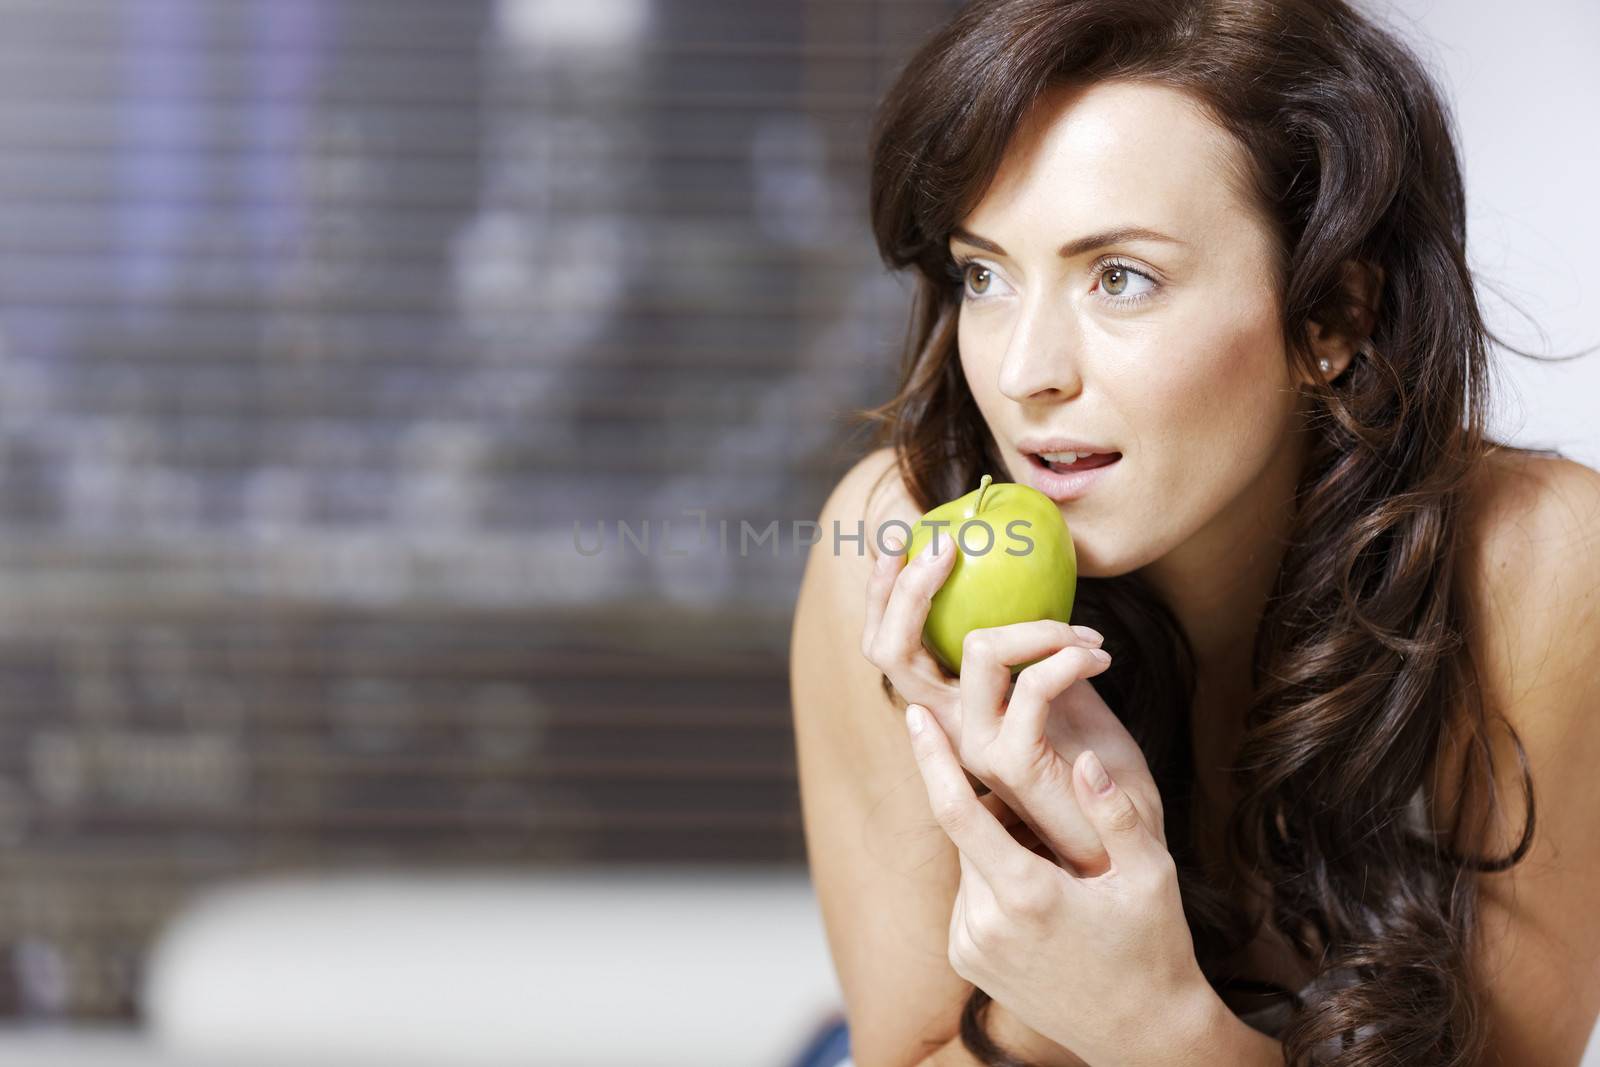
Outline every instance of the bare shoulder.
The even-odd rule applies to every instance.
[[[865,725],[845,709],[863,709],[883,700],[878,671],[860,653],[867,585],[879,551],[875,531],[892,519],[914,521],[919,514],[900,478],[894,453],[885,447],[863,457],[844,473],[829,495],[818,516],[819,539],[810,549],[797,601],[791,637],[791,686],[798,726],[807,727],[801,716],[820,719],[809,726],[831,725],[857,732]],[[899,724],[882,715],[887,725],[881,739],[890,744],[900,746]]]
[[[868,558],[876,559],[877,547],[876,532],[894,520],[912,525],[924,510],[917,506],[903,480],[894,451],[889,448],[880,448],[863,457],[842,477],[824,510],[824,519],[837,519],[848,532],[853,532],[855,523],[861,522],[866,533]]]
[[[1464,513],[1462,587],[1468,641],[1485,710],[1490,717],[1495,792],[1500,803],[1480,852],[1505,857],[1520,841],[1528,813],[1518,753],[1500,723],[1512,728],[1523,747],[1533,791],[1534,834],[1528,853],[1508,870],[1480,877],[1480,920],[1476,943],[1490,1043],[1486,1062],[1577,1062],[1600,1004],[1600,917],[1587,902],[1600,874],[1600,838],[1592,832],[1593,815],[1600,807],[1600,780],[1592,771],[1600,757],[1600,718],[1595,707],[1600,691],[1594,666],[1600,649],[1600,473],[1568,460],[1510,453],[1493,455],[1480,472]]]
[[[879,552],[875,532],[885,521],[910,513],[912,520],[918,516],[901,479],[893,450],[884,447],[865,455],[842,475],[826,499],[818,516],[819,540],[810,548],[797,606],[796,627],[837,626],[857,620],[853,611],[855,600],[865,596],[866,583]]]
[[[948,926],[959,879],[959,857],[933,818],[898,709],[880,687],[881,672],[861,653],[868,581],[875,558],[874,529],[888,519],[920,516],[901,482],[893,453],[882,449],[865,456],[840,478],[820,511],[821,538],[811,547],[796,606],[791,637],[790,684],[801,807],[809,867],[846,1008],[855,1063],[885,1065],[917,1062],[954,1036],[969,987],[948,963]],[[840,534],[839,549],[833,545],[835,522]],[[845,541],[860,529],[861,539]]]
[[[1592,540],[1595,520],[1600,516],[1600,473],[1581,463],[1569,459],[1496,450],[1488,456],[1480,468],[1469,495],[1467,513],[1470,544],[1490,556],[1499,556],[1557,538]]]
[[[1465,585],[1471,628],[1488,641],[1489,668],[1521,668],[1516,677],[1502,677],[1503,683],[1524,685],[1554,681],[1553,671],[1572,664],[1573,655],[1594,651],[1594,628],[1577,629],[1585,620],[1593,622],[1600,588],[1600,473],[1572,460],[1497,451],[1484,462],[1467,497],[1462,543]],[[1535,654],[1542,665],[1537,677],[1530,672]]]
[[[1460,581],[1468,643],[1484,698],[1528,742],[1549,747],[1552,757],[1570,730],[1600,718],[1584,714],[1584,724],[1573,722],[1593,695],[1595,657],[1600,654],[1600,628],[1595,625],[1600,608],[1600,473],[1572,460],[1497,451],[1483,464],[1467,497],[1463,519]],[[1563,768],[1551,767],[1546,778],[1558,778]]]

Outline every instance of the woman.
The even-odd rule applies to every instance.
[[[914,1064],[1575,1064],[1600,1004],[1600,918],[1582,894],[1600,873],[1593,662],[1600,653],[1600,475],[1555,455],[1494,445],[1484,434],[1488,342],[1465,259],[1463,190],[1447,112],[1412,54],[1339,0],[998,0],[969,5],[915,54],[884,101],[873,135],[872,219],[882,256],[915,275],[916,300],[898,394],[875,411],[882,445],[846,474],[826,503],[794,619],[792,675],[803,809],[812,870],[842,987],[857,1067]],[[1075,539],[1080,576],[1073,628],[1047,621],[975,632],[956,678],[944,674],[919,644],[920,627],[953,553],[904,560],[889,533],[976,486],[982,473],[1037,486],[1057,501]]]

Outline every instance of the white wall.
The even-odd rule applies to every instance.
[[[1410,40],[1434,72],[1457,115],[1469,206],[1468,249],[1491,325],[1515,346],[1549,356],[1600,346],[1600,208],[1593,199],[1600,184],[1600,125],[1593,116],[1600,101],[1600,68],[1593,63],[1594,42],[1600,38],[1600,4],[1592,0],[1542,0],[1510,6],[1496,0],[1369,0],[1366,8]],[[1496,379],[1502,388],[1493,428],[1518,444],[1552,446],[1591,466],[1600,467],[1600,352],[1565,364],[1540,364],[1508,352],[1496,352]],[[1496,294],[1497,289],[1535,321],[1529,323]]]

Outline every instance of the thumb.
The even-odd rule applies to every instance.
[[[1148,856],[1151,844],[1160,844],[1144,822],[1131,796],[1114,781],[1093,750],[1084,750],[1074,762],[1072,776],[1080,804],[1098,833],[1107,855],[1114,867],[1124,867],[1140,863]]]

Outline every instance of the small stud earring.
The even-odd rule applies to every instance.
[[[1331,368],[1331,362],[1326,358],[1320,358],[1318,364],[1320,372],[1327,373]]]

